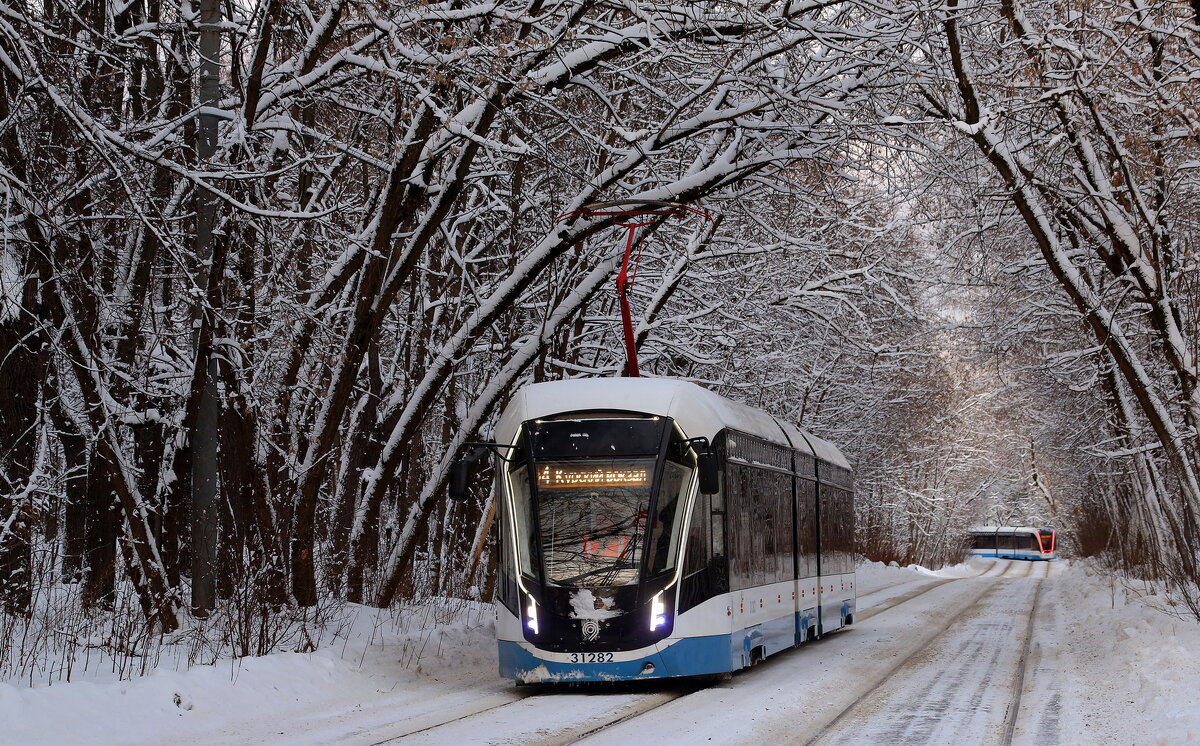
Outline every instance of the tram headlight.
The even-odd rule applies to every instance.
[[[535,600],[529,595],[526,610],[526,627],[535,635],[539,633],[537,613],[537,606]]]
[[[649,630],[654,631],[667,624],[667,618],[665,604],[663,598],[663,592],[660,592],[653,597],[651,602]]]

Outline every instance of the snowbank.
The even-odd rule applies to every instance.
[[[382,610],[353,605],[347,606],[340,637],[311,654],[278,653],[262,657],[223,661],[214,666],[195,666],[188,670],[162,669],[132,681],[118,681],[112,672],[92,670],[75,676],[73,682],[38,688],[0,682],[0,744],[250,743],[276,741],[296,742],[296,725],[316,715],[323,721],[386,704],[385,710],[428,695],[433,687],[470,688],[481,681],[496,680],[494,613],[491,605],[436,598],[423,606],[397,610]]]
[[[1071,737],[1063,743],[1107,745],[1136,743],[1170,745],[1200,743],[1200,655],[1200,627],[1193,618],[1175,618],[1168,613],[1186,611],[1171,608],[1163,596],[1144,584],[1125,584],[1086,565],[1075,563],[1059,575],[1047,594],[1059,622],[1060,648],[1055,655],[1068,686],[1063,711],[1063,732]]]

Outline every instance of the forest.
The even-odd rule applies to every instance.
[[[0,679],[100,646],[119,650],[144,669],[163,645],[183,641],[195,661],[309,648],[328,609],[441,596],[491,600],[494,571],[488,466],[480,469],[470,501],[446,500],[448,469],[466,442],[484,439],[512,391],[530,382],[627,373],[614,281],[626,240],[617,217],[580,218],[589,203],[682,204],[700,211],[651,222],[639,235],[632,319],[642,375],[683,377],[789,420],[841,446],[855,466],[858,553],[869,559],[935,567],[961,560],[971,524],[1056,526],[1068,554],[1097,557],[1117,575],[1162,581],[1185,614],[1200,618],[1200,265],[1200,2],[1172,0],[710,0],[0,0]]]

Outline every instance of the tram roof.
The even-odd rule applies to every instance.
[[[705,436],[711,438],[726,427],[748,433],[781,444],[791,443],[792,447],[844,468],[850,468],[850,464],[837,447],[761,410],[730,400],[689,381],[667,378],[622,377],[574,379],[533,384],[518,390],[497,425],[497,437],[510,438],[522,421],[577,411],[601,410],[633,412],[672,417],[689,437]]]
[[[974,526],[969,529],[969,533],[984,533],[988,534],[995,533],[1035,533],[1047,530],[1054,530],[1044,527],[1022,526]]]

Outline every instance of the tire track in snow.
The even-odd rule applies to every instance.
[[[1003,570],[998,577],[1007,579],[1026,578],[1030,577],[1035,563],[1031,561],[1015,560],[1003,560],[1006,564]]]

